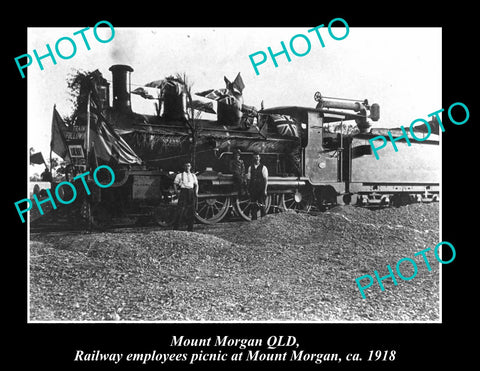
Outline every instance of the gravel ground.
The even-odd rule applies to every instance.
[[[181,321],[439,321],[439,264],[431,251],[426,254],[433,271],[428,271],[421,257],[414,257],[414,253],[436,245],[439,239],[439,204],[411,205],[374,211],[350,206],[341,207],[318,215],[312,215],[289,212],[271,215],[254,222],[232,222],[213,225],[197,225],[194,233],[150,228],[129,229],[90,233],[45,232],[32,234],[30,248],[30,319],[45,321],[122,320]],[[411,281],[404,281],[397,277],[398,287],[389,279],[384,281],[385,291],[381,291],[377,282],[366,291],[366,299],[362,299],[354,278],[379,271],[380,277],[387,274],[387,263],[394,269],[398,260],[405,257],[415,258],[419,271]],[[410,263],[402,263],[404,277],[413,273]]]

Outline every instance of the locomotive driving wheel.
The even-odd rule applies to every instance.
[[[247,221],[251,221],[251,216],[250,218],[252,204],[251,204],[249,196],[245,196],[236,197],[234,201],[234,207],[237,214],[243,219]],[[270,208],[272,199],[271,195],[267,195],[265,203],[265,208],[267,214]],[[260,217],[260,211],[258,211],[258,217]]]
[[[303,211],[308,212],[312,208],[313,202],[313,194],[307,189],[301,191],[297,190],[293,193],[284,193],[280,195],[279,206],[282,211],[288,210]]]
[[[154,221],[161,227],[168,227],[173,225],[176,217],[177,217],[177,204],[162,204],[156,207],[153,212]]]
[[[195,218],[200,222],[206,224],[212,224],[216,223],[220,221],[224,218],[228,211],[230,206],[230,197],[226,196],[216,196],[212,197],[206,197],[198,198],[196,208],[195,214]]]
[[[104,204],[100,203],[95,203],[94,205],[90,205],[91,209],[90,214],[90,219],[92,227],[96,229],[103,230],[111,226],[112,222],[112,213]]]
[[[169,227],[173,225],[177,217],[178,212],[178,195],[172,190],[162,190],[162,197],[159,203],[154,206],[153,213],[153,219],[155,223],[162,227]]]

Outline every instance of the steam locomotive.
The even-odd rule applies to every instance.
[[[80,96],[88,91],[93,102],[78,105],[75,117],[65,134],[69,146],[83,146],[83,151],[90,152],[85,147],[86,127],[97,128],[97,138],[102,135],[98,127],[101,122],[115,131],[111,135],[124,143],[98,148],[105,140],[92,144],[96,154],[103,153],[96,161],[107,163],[114,169],[116,176],[115,182],[109,189],[98,189],[87,199],[89,216],[95,225],[109,225],[118,217],[125,216],[135,219],[152,218],[162,226],[169,226],[175,218],[176,195],[173,191],[173,179],[186,161],[191,162],[198,178],[199,188],[195,217],[200,223],[216,223],[231,214],[249,221],[251,205],[248,196],[239,194],[228,167],[234,151],[238,149],[247,167],[250,163],[253,152],[258,152],[269,171],[266,211],[275,212],[291,209],[309,212],[312,208],[323,209],[339,203],[350,204],[354,195],[358,203],[366,206],[397,204],[413,199],[427,201],[438,200],[440,151],[438,140],[413,141],[411,147],[400,150],[401,154],[385,149],[379,161],[372,156],[368,140],[376,136],[370,125],[381,117],[379,105],[360,100],[325,97],[318,92],[314,95],[316,107],[284,106],[258,109],[244,104],[242,93],[244,86],[240,75],[232,82],[225,78],[226,87],[197,93],[205,98],[216,102],[216,113],[212,105],[204,105],[194,99],[184,79],[172,76],[149,84],[159,93],[157,97],[148,95],[148,91],[142,88],[131,90],[130,77],[134,69],[127,65],[115,65],[109,68],[112,73],[112,104],[110,105],[110,83],[98,72],[89,76],[80,87]],[[131,111],[131,93],[155,100],[157,115],[145,115]],[[89,156],[85,155],[77,160],[71,159],[73,166],[88,167]],[[216,114],[216,119],[200,119],[200,111]],[[127,155],[121,151],[126,148],[130,151]],[[139,157],[131,161],[132,153]],[[398,140],[397,147],[404,145]]]

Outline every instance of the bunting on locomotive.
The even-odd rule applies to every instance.
[[[264,160],[275,175],[302,175],[301,151],[307,144],[307,113],[310,108],[300,107],[277,107],[264,109],[262,100],[260,109],[245,104],[243,94],[246,87],[239,72],[233,81],[224,76],[225,88],[215,88],[193,93],[186,75],[175,75],[152,81],[131,91],[129,78],[134,69],[126,65],[114,65],[109,69],[112,73],[112,105],[110,106],[110,85],[98,70],[88,73],[78,73],[68,85],[77,96],[75,113],[64,123],[55,109],[52,125],[52,149],[63,158],[68,156],[71,161],[86,168],[91,157],[103,162],[126,166],[141,166],[166,170],[180,169],[185,161],[198,162],[203,166],[215,164],[216,171],[225,172],[228,158],[236,148],[243,153],[259,152],[264,154]],[[323,130],[330,133],[352,136],[367,129],[366,111],[371,108],[367,102],[333,102],[322,97],[318,93],[315,97],[318,103],[316,110],[322,109],[325,115]],[[153,102],[157,114],[149,115],[132,112],[131,93]],[[202,119],[202,113],[215,114],[217,119]],[[338,109],[344,108],[358,112],[346,114]],[[194,94],[202,99],[193,99]],[[346,124],[353,119],[355,124]]]

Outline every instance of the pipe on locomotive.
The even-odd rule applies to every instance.
[[[270,177],[268,182],[269,186],[287,186],[299,188],[299,187],[303,187],[307,185],[307,181],[303,179],[291,179],[282,177],[278,177],[272,176],[274,177]],[[234,184],[233,178],[227,175],[223,175],[222,179],[217,177],[211,180],[211,184],[217,186],[223,186],[230,185]]]
[[[378,121],[380,117],[380,106],[376,103],[369,105],[368,100],[358,100],[341,98],[327,97],[323,97],[320,92],[316,92],[313,99],[318,103],[315,109],[337,109],[350,110],[358,113],[355,120],[359,128],[362,133],[368,132],[370,124],[367,120],[368,117],[373,121]],[[370,114],[366,113],[370,110]]]

